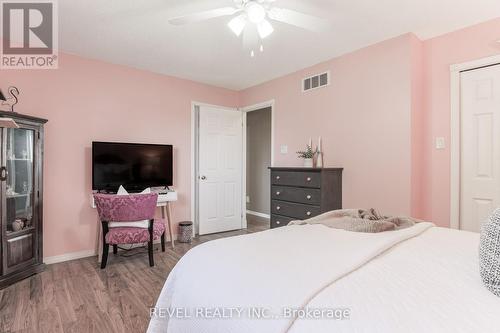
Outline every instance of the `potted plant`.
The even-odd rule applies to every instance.
[[[314,162],[313,164],[315,152],[313,149],[311,145],[307,145],[306,148],[306,150],[302,151],[297,151],[298,157],[304,160],[304,167],[311,167],[312,169]]]

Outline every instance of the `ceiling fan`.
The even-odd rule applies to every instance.
[[[253,25],[257,29],[258,35],[261,39],[264,39],[273,33],[274,29],[270,21],[275,21],[291,25],[314,32],[325,30],[329,24],[326,20],[290,9],[277,7],[273,4],[276,0],[234,0],[235,7],[225,7],[204,11],[196,12],[186,15],[169,19],[170,24],[179,25],[194,23],[214,18],[220,17],[235,16],[228,22],[228,27],[232,30],[235,35],[239,37],[249,25]]]

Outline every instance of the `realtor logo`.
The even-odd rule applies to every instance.
[[[0,68],[5,69],[54,69],[58,67],[57,44],[57,21],[56,4],[52,1],[29,2],[19,1],[1,1],[1,32],[2,44]]]

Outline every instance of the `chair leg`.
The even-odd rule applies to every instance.
[[[148,242],[148,248],[149,260],[149,264],[152,268],[154,266],[153,249],[153,242],[149,241],[151,242]]]
[[[103,250],[101,264],[101,269],[104,269],[106,267],[108,255],[109,249],[109,244],[104,243]]]
[[[114,244],[113,245],[113,254],[117,254],[118,250],[118,245]]]
[[[154,266],[153,249],[153,244],[154,236],[153,238],[154,223],[154,219],[150,219],[152,220],[149,220],[149,224],[148,228],[149,234],[148,251],[149,257],[149,263],[152,268]]]
[[[161,236],[161,244],[162,252],[165,252],[165,231]]]

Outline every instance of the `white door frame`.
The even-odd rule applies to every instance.
[[[240,109],[243,113],[243,126],[246,130],[247,124],[247,113],[270,107],[271,109],[271,166],[274,166],[274,131],[274,121],[275,103],[274,99],[244,107]],[[243,170],[242,203],[243,211],[246,211],[246,199],[247,195],[246,182],[247,172],[246,168],[247,144],[247,131],[245,130],[243,132]],[[247,228],[246,214],[244,214],[243,223],[244,228]]]
[[[460,127],[461,100],[460,83],[460,73],[464,71],[500,64],[500,54],[472,61],[458,64],[454,64],[450,66],[450,82],[451,112],[450,125],[451,129],[450,138],[450,153],[451,153],[450,168],[450,227],[456,229],[460,229],[460,151],[461,147],[460,142],[461,138]]]
[[[235,108],[216,105],[200,102],[192,101],[191,104],[191,219],[193,223],[193,236],[199,233],[199,219],[198,186],[197,178],[198,176],[198,146],[199,124],[199,113],[200,107],[210,107],[224,110],[239,111],[241,110],[235,106]],[[246,228],[246,220],[243,208],[245,206],[242,206],[242,228]],[[245,183],[243,180],[245,179],[243,174],[242,179],[242,189]],[[242,149],[246,146],[243,138]],[[247,132],[242,130],[244,135]],[[243,171],[245,167],[243,163]]]

